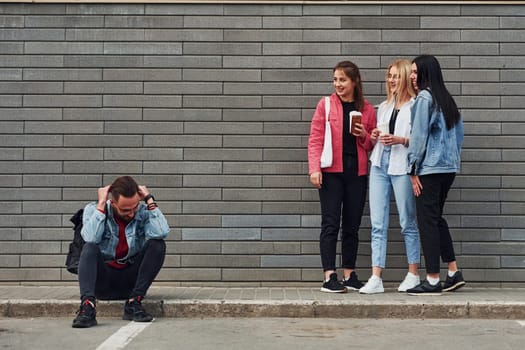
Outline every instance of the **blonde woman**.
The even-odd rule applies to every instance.
[[[371,235],[372,261],[372,275],[367,282],[358,292],[365,294],[380,293],[384,292],[381,274],[386,264],[386,253],[389,221],[391,192],[393,191],[398,212],[401,231],[404,238],[408,263],[408,272],[404,280],[400,285],[397,291],[404,292],[420,283],[418,268],[420,260],[420,241],[416,218],[416,206],[410,178],[406,171],[407,167],[407,156],[411,126],[411,108],[416,94],[410,80],[411,64],[408,60],[397,60],[388,67],[386,75],[386,86],[387,98],[378,108],[378,127],[372,131],[372,138],[377,142],[370,157],[371,163],[369,191],[369,201],[372,230]]]

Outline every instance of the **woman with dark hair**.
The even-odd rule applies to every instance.
[[[329,101],[320,100],[313,115],[308,145],[308,154],[310,181],[319,191],[322,218],[320,240],[320,253],[325,277],[321,290],[325,292],[345,292],[349,290],[359,290],[363,285],[354,272],[359,242],[358,235],[366,197],[368,174],[368,152],[374,146],[369,134],[376,127],[376,119],[374,107],[364,99],[360,74],[357,66],[348,60],[337,64],[333,70],[333,84],[335,92],[329,97]],[[322,168],[320,162],[325,133],[326,108],[329,107],[328,118],[331,130],[333,160],[330,166]],[[338,280],[336,269],[336,248],[342,215],[342,265],[344,273],[342,283]],[[358,110],[362,115],[361,123],[355,123],[355,129],[350,130],[351,124],[349,113]]]
[[[412,128],[408,153],[408,168],[416,201],[417,219],[424,256],[427,275],[426,279],[416,287],[406,290],[410,295],[439,295],[443,291],[453,291],[465,285],[463,277],[457,266],[452,240],[447,223],[443,216],[443,209],[448,192],[460,167],[460,153],[464,135],[463,124],[457,105],[445,86],[439,62],[434,56],[422,55],[413,59],[411,78],[414,87],[419,91],[411,112]],[[448,266],[448,274],[443,287],[440,282],[440,257]]]

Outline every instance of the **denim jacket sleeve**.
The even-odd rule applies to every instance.
[[[460,117],[460,119],[458,123],[457,123],[455,127],[456,135],[457,147],[459,154],[461,151],[464,138],[464,129],[462,117]]]
[[[101,242],[105,231],[105,224],[106,214],[103,213],[96,209],[96,202],[93,202],[86,205],[84,209],[83,216],[83,226],[81,232],[83,239],[87,242],[91,242],[97,244]]]
[[[152,210],[148,210],[140,211],[143,217],[144,223],[144,232],[146,240],[151,239],[162,239],[166,238],[170,230],[169,226],[166,219],[163,214],[159,208],[156,208]]]
[[[433,106],[432,97],[428,91],[424,90],[418,94],[411,111],[411,124],[412,128],[410,136],[410,142],[408,150],[408,164],[407,173],[412,174],[417,174],[417,171],[425,155],[427,142],[429,135],[431,113]]]

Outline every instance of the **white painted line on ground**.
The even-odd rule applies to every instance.
[[[131,322],[123,327],[113,334],[95,349],[98,350],[116,350],[123,349],[128,344],[141,332],[152,323],[150,322],[139,323],[135,322]]]
[[[517,321],[520,325],[525,327],[525,321]]]

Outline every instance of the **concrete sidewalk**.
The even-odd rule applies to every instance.
[[[388,288],[384,294],[361,295],[356,292],[341,294],[322,293],[316,288],[272,287],[180,287],[152,286],[144,303],[145,308],[156,317],[318,317],[341,318],[466,318],[525,319],[525,289],[519,288],[490,289],[466,287],[451,293],[444,293],[440,296],[411,296]],[[78,286],[24,286],[0,285],[0,314],[4,317],[73,317],[79,305]],[[103,317],[121,317],[123,310],[123,301],[98,301],[97,314]]]

